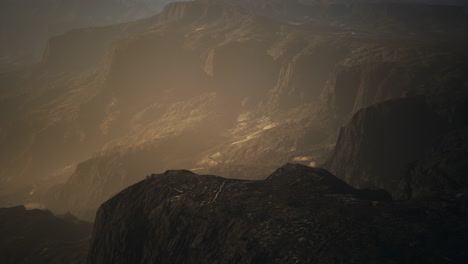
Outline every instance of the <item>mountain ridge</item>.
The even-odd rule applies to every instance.
[[[214,6],[204,2],[171,3],[163,13],[141,21],[94,29],[73,31],[70,35],[110,30],[110,37],[86,44],[96,48],[75,62],[68,58],[81,55],[67,48],[74,38],[65,34],[57,51],[51,46],[49,61],[44,60],[42,71],[33,68],[10,77],[1,85],[12,91],[24,89],[24,93],[2,96],[2,113],[12,113],[0,133],[7,151],[1,154],[3,184],[17,184],[23,179],[29,179],[28,184],[15,187],[21,195],[15,203],[41,202],[62,213],[71,210],[80,217],[92,219],[99,204],[127,186],[136,182],[149,173],[174,168],[185,168],[201,173],[243,178],[263,179],[283,163],[300,162],[306,165],[323,163],[333,148],[340,128],[361,108],[392,99],[409,97],[413,94],[423,94],[432,89],[463,85],[466,53],[461,42],[438,40],[408,36],[375,34],[375,25],[367,25],[368,31],[359,31],[362,25],[349,22],[347,28],[339,24],[345,20],[332,9],[323,9],[333,30],[319,29],[289,21],[275,11],[291,9],[275,5],[258,8],[247,5],[236,7],[219,3]],[[393,14],[412,13],[411,9],[391,9]],[[63,149],[74,149],[72,154],[63,155]],[[367,5],[356,5],[357,10]],[[373,16],[368,11],[366,20]],[[47,157],[58,162],[47,162]]]
[[[166,263],[181,261],[188,263],[291,263],[305,263],[316,262],[329,263],[354,261],[364,263],[395,261],[406,263],[417,261],[441,261],[447,256],[457,262],[466,252],[461,239],[467,230],[462,223],[467,211],[455,217],[440,204],[428,202],[396,203],[389,200],[389,194],[384,192],[356,190],[326,171],[295,164],[287,164],[277,170],[267,180],[251,181],[228,179],[207,175],[198,175],[188,171],[168,171],[163,174],[151,175],[144,180],[124,190],[101,206],[97,216],[90,252],[87,263],[145,263],[155,261]],[[449,224],[441,224],[441,216],[451,220]],[[407,241],[412,241],[413,247],[407,247]],[[439,210],[437,215],[431,214],[432,210]],[[412,217],[405,216],[409,212],[414,212]],[[450,239],[441,234],[450,234]],[[417,225],[420,231],[414,231]]]

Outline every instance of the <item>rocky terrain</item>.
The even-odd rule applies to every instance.
[[[258,181],[235,180],[206,175],[198,175],[188,171],[168,171],[163,174],[151,175],[144,180],[126,189],[102,205],[98,212],[92,241],[87,263],[298,263],[463,263],[467,256],[467,218],[466,197],[446,200],[414,200],[403,202],[393,202],[385,191],[355,189],[326,171],[302,165],[286,164],[264,180]]]
[[[121,0],[117,1],[103,0],[99,1],[85,0],[43,0],[39,1],[31,0],[1,0],[0,5],[0,71],[6,71],[37,62],[41,59],[48,39],[53,36],[78,28],[109,25],[119,23],[126,22],[153,15],[160,11],[164,5],[171,1],[165,0]]]
[[[71,215],[56,216],[47,210],[28,210],[22,206],[0,209],[0,262],[5,264],[22,263],[48,263],[61,264],[65,263],[76,264],[85,263],[92,229],[92,225],[90,223],[79,221]]]
[[[467,162],[465,154],[467,150],[466,135],[466,104],[467,94],[465,90],[449,91],[449,95],[442,93],[426,97],[413,97],[389,101],[359,110],[349,123],[341,130],[335,150],[327,162],[323,166],[348,183],[357,188],[381,188],[389,191],[397,199],[403,198],[429,196],[437,189],[443,193],[457,194],[454,189],[460,188],[459,192],[463,193]],[[415,190],[410,186],[422,184],[419,180],[432,185],[432,191]],[[415,179],[427,174],[434,175],[429,179]],[[422,167],[426,167],[424,172],[420,171]],[[412,175],[416,171],[418,176]],[[441,183],[440,178],[444,178]]]
[[[39,202],[59,213],[70,211],[91,221],[100,203],[154,171],[182,168],[234,178],[263,179],[285,162],[298,162],[306,165],[323,164],[333,149],[340,127],[362,108],[392,99],[409,97],[448,87],[466,87],[465,71],[467,54],[463,46],[466,36],[462,29],[466,23],[462,8],[402,5],[291,3],[269,1],[265,4],[243,2],[238,5],[221,1],[198,1],[168,4],[158,16],[113,26],[75,30],[50,39],[44,60],[36,66],[0,76],[0,102],[1,112],[0,141],[5,150],[0,153],[1,204],[5,206]],[[375,12],[385,12],[377,26],[368,22],[375,18]],[[420,22],[430,17],[436,19],[428,27]],[[346,15],[339,15],[340,8],[347,10]]]
[[[327,0],[202,0],[178,2],[162,0],[62,1],[0,0],[0,208],[0,231],[0,263],[454,263],[464,263],[468,256],[468,179],[468,108],[468,30],[468,6],[458,1]],[[96,221],[91,240],[91,224],[79,220]]]
[[[322,3],[315,1],[242,1],[238,4],[224,1],[194,1],[168,4],[158,16],[123,24],[74,30],[50,39],[43,61],[32,67],[0,75],[0,141],[4,150],[0,154],[0,205],[5,206],[38,202],[60,214],[70,211],[91,221],[99,205],[108,198],[152,172],[181,168],[233,178],[263,179],[283,163],[292,162],[313,165],[323,164],[333,150],[341,127],[360,109],[393,99],[421,96],[454,87],[462,90],[466,85],[466,24],[465,7],[406,4]],[[449,92],[446,98],[457,98],[456,93]],[[337,176],[346,179],[346,174],[336,172]],[[406,165],[400,163],[398,172]],[[399,184],[395,179],[391,188]]]

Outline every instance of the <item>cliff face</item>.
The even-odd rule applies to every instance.
[[[52,39],[43,62],[38,67],[0,76],[0,118],[0,141],[5,150],[0,155],[0,182],[18,195],[3,194],[6,205],[28,201],[39,201],[60,212],[71,210],[90,220],[101,203],[122,189],[138,181],[148,173],[176,168],[187,168],[200,173],[247,179],[263,179],[282,163],[295,162],[310,165],[323,163],[334,144],[340,127],[360,108],[391,99],[405,97],[414,93],[423,93],[432,88],[463,84],[467,54],[464,48],[454,42],[435,40],[437,33],[430,38],[402,37],[396,33],[388,34],[370,24],[366,28],[338,11],[355,10],[352,16],[358,17],[365,12],[369,20],[374,9],[386,10],[387,6],[307,4],[273,1],[237,4],[220,1],[172,2],[157,16],[134,22],[105,27],[75,30]],[[391,21],[395,21],[399,12],[415,12],[416,6],[391,8]],[[309,14],[307,18],[297,13],[301,10]],[[55,185],[51,192],[46,189],[51,185]]]
[[[93,70],[99,68],[100,64],[105,63],[108,52],[114,52],[111,47],[114,43],[126,38],[147,32],[161,24],[183,22],[188,24],[196,22],[213,20],[227,15],[222,7],[216,4],[210,5],[204,5],[197,2],[192,2],[188,3],[182,2],[171,3],[163,8],[164,4],[172,1],[159,1],[155,0],[145,4],[153,6],[155,9],[147,9],[147,19],[143,16],[136,16],[131,22],[121,23],[109,23],[113,25],[77,27],[53,36],[48,40],[45,49],[44,55],[40,63],[40,68],[44,71],[58,73]],[[140,4],[137,3],[132,6],[137,9]],[[121,5],[131,5],[124,2]],[[103,3],[104,6],[108,3]]]
[[[131,0],[113,1],[105,0],[101,1],[73,0],[69,1],[55,0],[45,0],[40,2],[28,0],[5,0],[0,2],[0,30],[2,34],[0,38],[0,71],[9,70],[14,67],[38,62],[43,54],[48,39],[53,36],[61,34],[73,29],[85,27],[102,26],[130,21],[153,15],[160,11],[164,5],[171,1],[163,0]]]
[[[464,55],[453,50],[449,51],[437,45],[423,45],[410,41],[402,40],[401,43],[391,41],[384,45],[376,43],[355,48],[352,55],[343,60],[334,71],[321,96],[327,108],[343,125],[360,109],[389,100],[420,95],[429,95],[437,91],[446,91],[466,87],[466,82],[461,72],[468,68]],[[444,107],[449,108],[446,103]]]
[[[359,188],[380,188],[388,190],[396,198],[421,198],[429,196],[448,195],[452,196],[465,191],[467,186],[464,177],[466,170],[466,161],[463,156],[466,151],[466,118],[460,116],[467,112],[464,101],[467,97],[466,89],[461,86],[424,97],[412,97],[404,99],[398,99],[371,106],[358,111],[347,125],[342,128],[334,151],[329,159],[323,166],[353,186]]]
[[[97,215],[92,243],[87,263],[264,263],[376,263],[392,262],[403,263],[426,262],[442,262],[445,257],[455,261],[463,259],[466,254],[466,245],[461,242],[468,229],[464,225],[467,215],[461,201],[453,202],[457,207],[453,213],[448,210],[445,203],[396,203],[389,201],[389,195],[383,191],[365,191],[354,189],[325,170],[299,165],[287,164],[262,181],[245,181],[195,174],[188,171],[168,171],[164,174],[154,175],[126,189],[102,205]],[[435,210],[441,214],[434,214]]]
[[[468,162],[466,153],[468,149],[467,134],[467,127],[466,114],[468,110],[466,103],[467,97],[466,88],[461,88],[449,93],[445,92],[438,92],[430,102],[448,122],[447,132],[442,135],[433,141],[428,151],[415,162],[410,164],[407,172],[401,181],[399,190],[398,197],[405,199],[423,199],[429,197],[464,197],[468,191],[468,185],[466,177],[468,169],[467,166]]]
[[[406,172],[408,165],[422,157],[436,137],[441,135],[448,125],[440,119],[435,112],[428,107],[423,98],[412,98],[387,102],[366,108],[358,111],[349,124],[341,129],[335,150],[330,161],[324,166],[353,186],[360,188],[383,188],[393,193],[397,189],[400,179]]]
[[[60,217],[54,216],[49,210],[27,210],[22,206],[8,208],[0,208],[0,261],[5,264],[22,263],[84,263],[86,258],[92,226],[90,223],[78,221],[72,216],[68,214]]]
[[[418,199],[430,197],[466,197],[468,194],[468,181],[465,175],[468,171],[468,163],[466,155],[468,148],[468,140],[465,126],[465,128],[455,130],[448,133],[437,140],[420,160],[411,164],[410,165],[406,174],[401,180],[399,187],[399,193],[397,193],[397,198],[408,199]]]

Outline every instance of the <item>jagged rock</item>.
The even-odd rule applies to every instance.
[[[301,165],[287,164],[262,181],[241,181],[205,175],[199,175],[186,171],[169,171],[163,174],[154,175],[126,189],[102,205],[97,215],[92,244],[87,263],[319,263],[442,263],[445,258],[458,261],[467,256],[466,245],[462,242],[468,231],[464,223],[467,216],[466,208],[459,205],[453,208],[443,202],[438,203],[395,203],[375,193],[359,198],[364,192],[351,187],[326,171]]]
[[[410,164],[422,158],[437,137],[446,132],[449,123],[440,117],[426,102],[424,98],[416,97],[390,101],[363,109],[357,112],[348,125],[342,128],[334,152],[323,166],[351,185],[358,188],[382,188],[393,194],[399,191],[399,184],[406,173]]]
[[[468,150],[466,144],[466,114],[468,110],[466,104],[468,96],[466,84],[454,82],[453,86],[443,89],[437,87],[428,90],[421,95],[409,95],[409,97],[385,102],[358,111],[347,125],[342,128],[334,151],[328,160],[323,166],[351,185],[358,188],[380,188],[389,191],[395,199],[424,198],[442,196],[453,196],[458,192],[463,193],[468,187],[466,176],[467,162],[465,157]]]

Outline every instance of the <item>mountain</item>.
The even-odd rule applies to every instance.
[[[152,3],[157,10],[157,1],[44,1],[42,5],[30,5],[30,18],[39,17],[37,34],[49,22],[58,29],[48,41],[32,38],[25,46],[0,41],[16,63],[24,46],[43,47],[42,59],[31,64],[34,51],[27,55],[29,63],[0,72],[0,208],[0,229],[0,263],[394,263],[462,263],[467,257],[467,156],[468,38],[468,7],[431,1],[372,1],[204,0],[168,3],[158,15],[142,18],[150,9],[141,8]],[[23,0],[5,2],[19,8],[5,13],[4,21],[22,17]],[[79,24],[95,9],[97,18],[90,18],[90,27],[68,30],[67,26]],[[7,33],[18,37],[31,36],[30,29]],[[90,224],[76,219],[96,220],[92,237]],[[50,6],[61,7],[57,16],[50,13]],[[58,23],[63,15],[71,23]]]
[[[467,5],[466,1],[464,0],[299,0],[299,2],[310,3],[318,2],[323,3],[357,3],[361,2],[368,3],[389,3],[408,4],[415,3],[420,4],[439,5],[443,5],[462,6]]]
[[[0,259],[1,263],[9,264],[18,263],[77,263],[85,263],[92,227],[90,223],[78,221],[73,216],[69,214],[60,217],[53,215],[49,210],[28,210],[23,206],[8,208],[0,208]]]
[[[248,179],[263,179],[283,163],[293,162],[311,165],[324,163],[333,149],[341,127],[360,109],[393,99],[404,98],[452,87],[466,87],[465,71],[467,58],[464,7],[385,4],[326,4],[282,3],[258,1],[238,4],[220,1],[172,2],[157,16],[113,26],[75,30],[50,39],[44,60],[33,67],[1,75],[1,121],[0,140],[5,150],[0,153],[0,175],[2,202],[5,206],[22,203],[41,202],[56,212],[72,212],[91,221],[100,203],[154,171],[185,168],[201,173]]]
[[[64,33],[72,29],[94,26],[102,26],[125,22],[153,15],[160,11],[163,6],[170,1],[166,0],[121,0],[117,1],[105,0],[98,1],[86,0],[43,0],[39,1],[31,0],[1,0],[0,5],[0,71],[5,70],[39,61],[43,53],[48,39],[53,36]]]
[[[463,175],[465,174],[467,161],[463,154],[466,150],[466,139],[464,135],[466,130],[466,105],[467,93],[460,87],[456,87],[454,92],[449,89],[424,97],[413,97],[388,101],[359,110],[348,124],[342,128],[334,151],[330,158],[323,166],[355,188],[380,188],[385,189],[392,193],[395,198],[412,198],[442,193],[454,195],[465,192],[467,187]],[[433,166],[434,171],[417,172],[417,176],[409,176],[415,173],[415,166],[421,170],[427,162]],[[431,161],[424,161],[429,154]],[[432,175],[429,179],[424,175]],[[432,189],[432,191],[422,191],[426,189]],[[437,189],[441,190],[434,193]]]
[[[412,163],[403,179],[401,179],[398,198],[409,199],[418,199],[428,197],[451,197],[455,196],[460,197],[466,197],[468,192],[468,184],[465,175],[468,170],[467,166],[466,151],[468,149],[466,128],[452,131],[439,139],[431,148],[424,157],[416,162]]]
[[[462,262],[468,251],[465,241],[468,230],[465,224],[468,216],[465,200],[456,200],[434,203],[425,201],[411,202],[394,202],[389,199],[389,194],[383,191],[359,190],[353,188],[326,171],[295,164],[287,164],[262,181],[235,180],[206,175],[198,175],[188,171],[168,171],[163,174],[154,175],[124,190],[101,206],[97,215],[93,237],[87,263],[218,263],[435,263]]]

